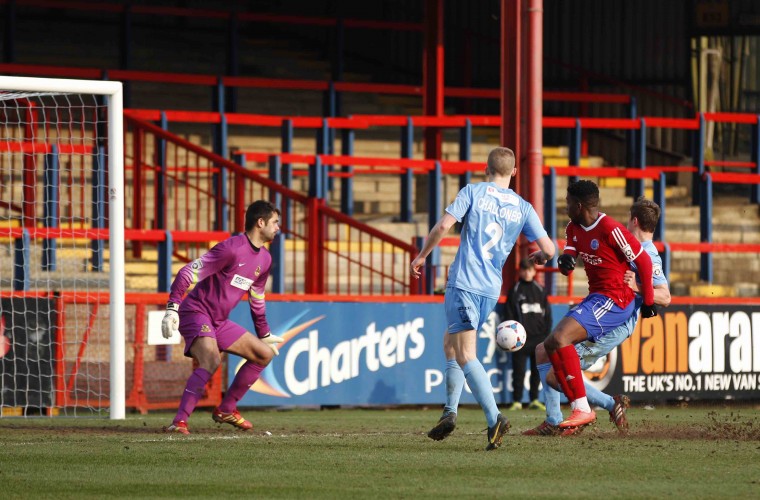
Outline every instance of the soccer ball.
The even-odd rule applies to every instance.
[[[522,324],[513,320],[508,320],[498,324],[496,331],[496,344],[502,351],[513,352],[520,350],[525,345],[527,338],[527,334]]]

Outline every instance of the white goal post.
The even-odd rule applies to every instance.
[[[32,130],[28,124],[8,123],[22,114],[18,110],[18,102],[34,103],[35,99],[50,98],[54,100],[48,111],[39,113],[51,118],[52,125],[41,125],[34,130],[41,130],[47,138],[63,138],[69,141],[92,135],[91,129],[97,126],[83,118],[82,125],[72,126],[68,132],[59,117],[73,115],[64,109],[69,99],[79,99],[78,103],[85,102],[80,96],[86,96],[87,104],[75,104],[77,116],[87,117],[107,106],[107,142],[107,164],[103,173],[107,172],[107,186],[100,204],[108,203],[108,220],[100,228],[108,225],[108,290],[110,294],[108,314],[110,341],[109,372],[110,393],[105,395],[105,386],[101,392],[105,401],[102,407],[109,408],[109,419],[125,419],[125,341],[126,329],[125,306],[125,243],[124,238],[125,216],[123,107],[122,83],[118,82],[0,76],[0,104],[7,102],[0,111],[3,115],[5,123],[0,123],[4,134],[0,157],[0,214],[5,214],[1,220],[11,232],[5,233],[10,255],[18,251],[18,235],[18,231],[37,231],[40,226],[50,227],[45,221],[51,209],[45,204],[44,211],[37,200],[33,208],[28,207],[30,200],[48,199],[46,188],[37,180],[43,171],[47,181],[47,168],[39,168],[39,151],[26,152],[31,148],[47,144],[31,131],[31,137],[18,137],[19,131]],[[81,207],[89,206],[91,193],[81,186],[82,182],[77,180],[77,174],[82,180],[89,174],[65,167],[61,175],[71,179],[66,194],[55,191],[61,187],[52,187],[53,197],[59,204],[54,209],[60,212],[72,212],[71,206],[81,200]],[[50,281],[57,288],[62,283],[84,283],[76,277],[70,278],[59,274]],[[10,293],[8,266],[6,262],[6,272],[0,271],[0,290]],[[35,183],[18,181],[20,167],[27,176],[29,160],[36,171],[27,179],[35,179]],[[84,215],[71,215],[69,228],[76,228],[76,221],[81,221],[82,227],[90,221]],[[85,241],[87,236],[82,237],[73,232],[67,237],[72,241]],[[12,278],[13,287],[28,276],[14,274]],[[52,151],[73,150],[69,143],[63,144]],[[25,112],[37,112],[36,104],[28,104]],[[76,351],[72,346],[53,346],[49,350],[69,348]],[[68,384],[75,384],[76,371],[68,379]],[[81,352],[76,361],[76,368],[81,371]],[[80,243],[80,251],[87,251],[89,243]],[[35,278],[40,290],[45,286],[41,278]],[[92,324],[83,323],[82,330],[92,330]],[[89,284],[85,283],[83,293],[89,293]],[[96,162],[86,157],[81,164]],[[14,262],[11,266],[15,273],[19,265]],[[13,187],[14,178],[22,186]],[[105,129],[105,121],[96,125]],[[39,276],[51,276],[50,270]],[[41,252],[34,246],[35,255]],[[86,339],[79,344],[87,346]],[[58,223],[57,230],[64,226]]]

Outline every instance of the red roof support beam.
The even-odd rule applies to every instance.
[[[423,55],[423,111],[426,116],[444,116],[444,26],[443,19],[444,13],[443,0],[425,0],[424,25],[425,45]],[[441,151],[441,129],[427,127],[425,131],[425,159],[440,159]]]
[[[528,133],[527,163],[523,168],[524,177],[527,181],[527,188],[521,192],[533,206],[543,221],[543,186],[542,167],[543,163],[542,150],[542,130],[543,46],[543,0],[528,0],[527,66],[528,70],[527,81],[527,121]],[[553,239],[556,235],[550,235]]]
[[[520,194],[525,194],[520,187],[520,181],[522,169],[521,161],[523,153],[522,143],[521,114],[522,95],[521,91],[522,73],[522,32],[521,28],[522,8],[522,0],[501,0],[500,19],[501,58],[500,71],[500,83],[501,105],[500,113],[502,121],[500,135],[502,146],[512,149],[515,154],[518,168],[517,176],[511,187]],[[514,284],[517,275],[515,263],[519,248],[515,248],[504,266],[502,291],[503,293]]]

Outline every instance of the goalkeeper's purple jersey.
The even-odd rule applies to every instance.
[[[228,319],[230,312],[240,301],[243,293],[248,293],[250,308],[257,335],[263,336],[271,331],[266,319],[265,296],[265,288],[272,262],[271,255],[266,248],[256,249],[244,233],[230,238],[217,244],[207,253],[181,268],[171,286],[169,301],[180,304],[179,313],[189,313],[198,312],[207,315],[211,320],[215,329]],[[183,297],[190,285],[197,284],[183,301]]]

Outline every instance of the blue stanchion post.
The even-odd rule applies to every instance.
[[[692,205],[700,205],[702,190],[701,188],[703,184],[702,177],[705,172],[705,131],[706,125],[703,113],[699,113],[699,128],[694,133],[694,149],[693,154],[697,171],[693,176],[692,183]]]
[[[354,184],[353,175],[354,168],[348,165],[344,165],[341,170],[346,176],[341,179],[341,212],[349,216],[353,216],[354,210],[354,197],[353,188]],[[354,152],[354,146],[355,132],[351,129],[342,129],[341,152],[342,156],[347,156],[352,157]]]
[[[626,167],[631,168],[635,167],[639,165],[639,145],[640,140],[638,131],[634,129],[630,129],[625,131],[626,139]],[[636,198],[636,180],[632,179],[627,179],[625,183],[625,192],[626,196],[631,196]],[[628,108],[628,118],[633,119],[637,117],[636,97],[631,97]]]
[[[30,265],[31,261],[30,254],[31,238],[27,229],[23,229],[21,238],[15,238],[14,245],[13,291],[25,291],[30,289],[31,275]]]
[[[428,197],[429,201],[428,220],[428,227],[431,228],[437,223],[442,211],[442,183],[443,179],[441,163],[436,160],[434,169],[429,174],[429,190]],[[429,258],[431,266],[436,270],[440,264],[440,249],[437,245],[431,253]],[[434,286],[437,272],[428,272],[426,277],[430,293],[434,292]]]
[[[576,119],[574,128],[570,130],[569,159],[569,166],[580,167],[581,161],[582,137],[582,129],[580,119]],[[577,182],[579,178],[578,176],[569,176],[568,183]]]
[[[413,195],[414,175],[412,169],[407,169],[400,175],[400,208],[399,221],[408,223],[413,221]],[[408,159],[413,159],[414,129],[411,117],[407,117],[406,125],[401,127],[401,158]]]
[[[216,85],[212,86],[212,93],[211,97],[212,101],[211,104],[213,112],[221,113],[225,112],[226,89],[224,85],[222,77],[217,77]],[[214,125],[212,128],[212,134],[216,134],[216,130],[218,129],[218,125]]]
[[[246,158],[244,154],[240,153],[232,153],[232,161],[239,165],[244,169],[246,168]],[[237,194],[232,194],[231,196],[234,202],[240,202],[240,200],[237,200]],[[246,201],[244,199],[243,203]]]
[[[281,185],[281,164],[280,157],[276,155],[269,156],[269,179]],[[278,209],[281,205],[281,200],[282,196],[279,192],[270,189],[270,200]]]
[[[329,81],[327,90],[325,92],[323,98],[323,116],[328,117],[335,117],[339,115],[337,110],[338,106],[337,102],[338,97],[333,80]],[[327,129],[326,133],[329,139],[328,144],[332,144],[335,138],[333,129]],[[328,146],[324,154],[332,154],[332,148]]]
[[[215,226],[218,231],[229,231],[229,206],[228,201],[229,197],[228,188],[228,181],[229,173],[226,167],[220,165],[217,172],[213,175],[213,185],[216,198],[216,217]],[[225,159],[227,156],[227,147],[228,131],[226,114],[221,112],[220,121],[215,138],[214,152]]]
[[[332,81],[329,81],[327,90],[323,93],[323,116],[330,117],[336,116],[336,92],[334,84]]]
[[[281,153],[292,153],[293,151],[294,127],[291,119],[286,119],[282,121],[281,138]],[[282,177],[282,181],[284,186],[290,189],[292,188],[292,165],[288,162],[283,162],[282,167],[283,174]]]
[[[640,118],[640,127],[636,134],[637,140],[637,155],[636,167],[641,171],[645,170],[647,162],[646,143],[646,123],[644,118]],[[645,191],[645,182],[643,178],[641,179],[631,179],[630,185],[631,185],[632,196],[634,200],[644,195]]]
[[[173,280],[172,267],[173,245],[173,240],[170,230],[165,230],[165,240],[158,242],[158,283],[157,292],[169,292]]]
[[[471,121],[468,117],[465,121],[465,125],[460,130],[459,160],[468,162],[471,161],[472,139],[472,126]],[[460,190],[470,183],[472,174],[469,170],[459,176],[459,188]]]
[[[272,278],[272,293],[284,293],[285,287],[285,274],[284,270],[285,254],[285,235],[283,232],[279,232],[272,241],[269,248],[272,259],[272,265],[270,275]]]
[[[99,146],[94,154],[93,162],[92,183],[92,197],[93,199],[91,216],[93,228],[102,229],[106,228],[107,212],[108,208],[106,198],[107,183],[106,154],[105,146]],[[104,257],[105,241],[101,239],[93,239],[91,242],[91,263],[93,272],[102,272],[104,269]]]
[[[213,152],[218,155],[224,158],[228,158],[228,122],[226,114],[224,112],[220,112],[220,120],[218,124],[215,124],[213,134]]]
[[[713,239],[712,232],[713,198],[713,186],[711,177],[709,173],[705,173],[703,177],[703,190],[702,188],[703,198],[700,207],[700,241],[704,243],[712,243]],[[702,252],[700,256],[700,280],[710,283],[713,281],[713,265],[712,252]]]
[[[282,121],[281,132],[281,153],[293,153],[293,148],[294,128],[292,120],[288,119]],[[284,187],[291,189],[293,176],[292,164],[288,162],[283,162],[281,167],[282,169],[282,183]],[[289,200],[285,200],[284,205],[281,209],[285,218],[288,223],[293,220],[292,202]]]
[[[56,228],[60,227],[59,210],[60,203],[59,194],[60,185],[59,181],[60,177],[59,155],[57,146],[53,146],[50,153],[44,155],[44,165],[45,169],[44,176],[44,227],[49,228]],[[41,264],[42,271],[56,271],[56,253],[57,241],[53,238],[45,238],[43,241]]]
[[[162,138],[158,138],[157,149],[157,166],[159,170],[156,182],[156,200],[155,229],[165,229],[167,221],[167,186],[168,168],[166,154],[166,141]],[[161,110],[159,126],[164,130],[168,130],[168,120],[165,112]]]
[[[317,132],[317,155],[328,155],[332,154],[333,148],[332,150],[331,130],[329,127],[328,120],[323,118],[321,127]],[[324,190],[326,194],[324,199],[327,199],[327,193],[332,192],[333,188],[333,180],[328,174],[333,170],[332,165],[325,165],[323,164],[321,172],[324,177],[322,180]]]
[[[324,199],[324,192],[323,183],[324,177],[322,173],[322,163],[319,155],[315,155],[315,162],[309,165],[308,174],[308,193],[309,197]]]
[[[440,162],[436,160],[434,169],[431,170],[429,174],[429,190],[428,197],[429,201],[428,218],[428,227],[431,228],[437,223],[442,211],[442,168]]]
[[[665,237],[666,198],[665,194],[666,190],[666,185],[665,174],[661,172],[657,181],[653,182],[653,201],[658,204],[661,210],[661,214],[656,225],[653,237],[654,240],[663,241]]]

